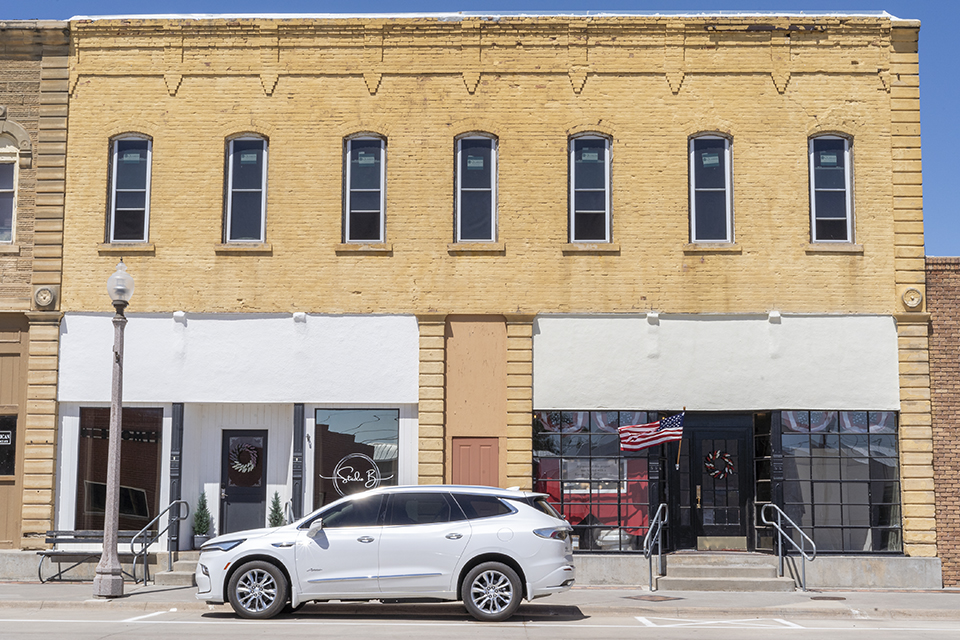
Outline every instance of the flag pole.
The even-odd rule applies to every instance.
[[[675,466],[675,471],[679,471],[680,462],[680,458],[682,447],[682,437],[678,444],[678,451],[677,458]],[[685,414],[686,407],[684,405],[682,413]]]

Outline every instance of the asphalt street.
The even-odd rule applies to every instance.
[[[423,607],[401,616],[395,612],[341,613],[337,606],[309,605],[296,614],[266,621],[243,620],[226,611],[180,611],[176,609],[131,615],[115,611],[99,611],[90,608],[45,610],[42,615],[27,609],[8,608],[0,612],[0,639],[67,637],[80,640],[108,638],[229,638],[236,640],[268,637],[277,639],[298,637],[387,639],[391,638],[448,639],[452,637],[495,638],[499,640],[576,638],[585,640],[632,638],[708,638],[717,640],[767,638],[774,634],[786,640],[804,640],[827,637],[862,638],[873,640],[928,638],[960,638],[960,620],[889,620],[742,618],[734,616],[707,618],[683,618],[648,616],[592,616],[579,613],[576,609],[545,616],[527,611],[504,623],[480,623],[443,605]]]
[[[229,605],[211,605],[195,599],[196,587],[177,587],[126,585],[123,598],[94,599],[91,583],[0,582],[0,638],[66,638],[82,640],[108,638],[227,638],[239,640],[269,636],[271,640],[298,637],[351,639],[386,639],[447,640],[465,635],[471,638],[556,640],[570,638],[579,640],[639,638],[769,639],[772,635],[791,640],[824,640],[836,637],[887,640],[960,638],[960,590],[878,590],[757,593],[651,591],[635,587],[577,587],[567,592],[521,605],[518,614],[505,623],[480,623],[471,618],[460,603],[425,603],[337,602],[309,604],[296,613],[265,621],[244,620],[235,615]]]

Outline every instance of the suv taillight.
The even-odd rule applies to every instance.
[[[565,528],[544,528],[534,530],[535,535],[546,539],[565,540],[570,536],[570,530]]]

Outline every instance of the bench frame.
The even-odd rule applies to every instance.
[[[64,581],[63,576],[72,569],[84,563],[100,559],[102,555],[103,530],[55,530],[45,532],[45,543],[56,545],[87,544],[100,543],[101,549],[97,550],[86,550],[48,549],[37,551],[40,558],[38,566],[38,577],[41,583],[52,581]],[[42,572],[45,559],[50,559],[50,563],[57,563],[57,573],[45,579]],[[118,531],[118,544],[129,544],[138,532],[134,531]],[[123,575],[134,579],[133,575],[121,569]],[[72,562],[67,568],[63,568],[62,563]]]

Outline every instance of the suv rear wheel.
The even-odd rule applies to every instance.
[[[516,572],[508,566],[499,562],[485,562],[474,567],[467,575],[461,587],[461,597],[468,612],[478,620],[495,622],[505,620],[514,614],[520,604],[522,596],[521,582]]]
[[[283,573],[273,564],[263,561],[252,561],[241,566],[231,577],[228,587],[228,599],[235,612],[244,618],[266,619],[276,615],[287,605],[288,593],[288,585]]]

